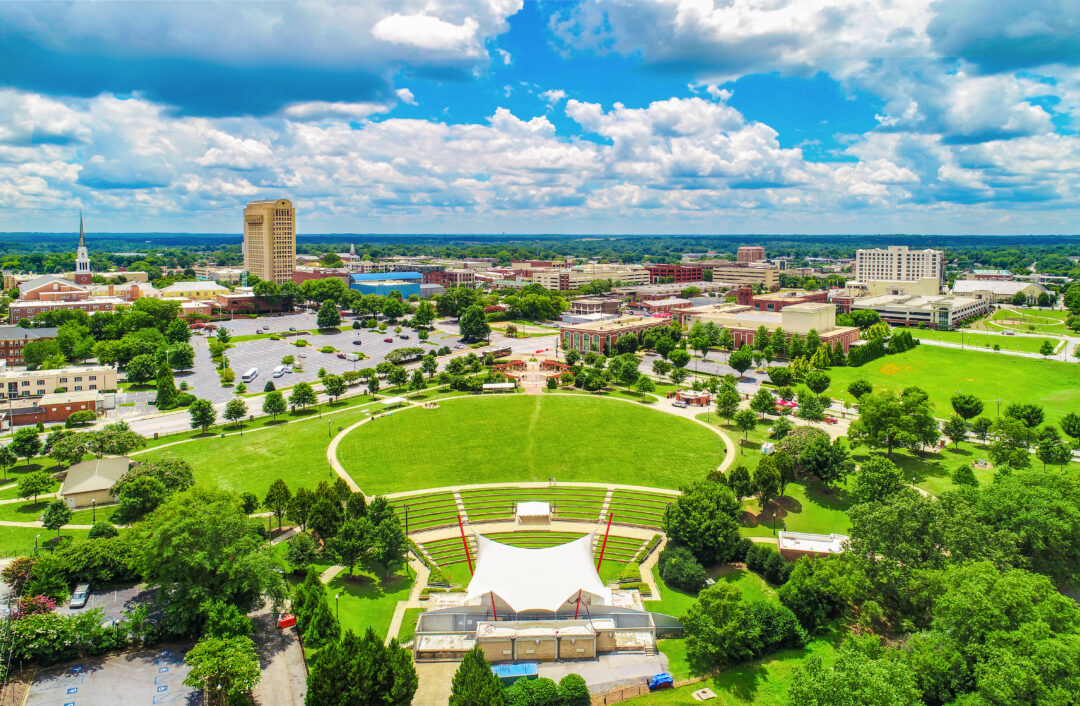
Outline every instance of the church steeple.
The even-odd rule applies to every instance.
[[[92,277],[91,266],[85,242],[85,237],[83,215],[80,211],[80,225],[79,240],[76,255],[76,262],[74,276],[75,284],[88,285],[92,283]]]

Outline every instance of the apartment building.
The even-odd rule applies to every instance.
[[[15,326],[0,326],[0,358],[9,366],[24,366],[23,347],[31,341],[48,340],[55,339],[58,329],[54,327],[33,328],[27,329]]]
[[[282,284],[291,280],[296,261],[295,210],[290,200],[285,199],[249,202],[244,210],[243,239],[244,269],[262,279]]]
[[[736,260],[740,263],[750,263],[762,261],[766,260],[765,248],[761,246],[740,246],[737,250]]]
[[[686,283],[700,281],[704,279],[705,268],[697,265],[678,265],[658,264],[656,265],[647,265],[645,269],[650,273],[650,283],[668,282],[673,283]]]
[[[934,278],[940,283],[944,281],[944,251],[930,249],[912,250],[905,246],[890,246],[887,248],[861,249],[857,251],[854,267],[855,278],[862,282],[879,281],[913,281],[926,278]]]
[[[74,301],[17,301],[9,304],[9,322],[14,323],[23,318],[30,318],[49,311],[62,310],[81,310],[91,314],[101,311],[115,311],[117,306],[125,304],[125,300],[117,297],[93,297],[93,298]]]

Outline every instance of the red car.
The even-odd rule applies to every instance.
[[[345,359],[346,358],[346,354],[344,353],[337,353],[337,357],[341,359]]]
[[[389,337],[385,338],[382,340],[387,343],[393,343],[394,341],[394,339]]]
[[[839,420],[833,417],[824,417],[824,421],[829,424],[836,424]]]

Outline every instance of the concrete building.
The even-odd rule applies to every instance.
[[[116,498],[110,492],[112,488],[129,470],[131,463],[130,458],[124,456],[95,459],[75,464],[69,468],[60,491],[61,498],[73,509],[88,507],[115,502]]]
[[[941,294],[942,284],[937,278],[929,277],[910,281],[878,280],[867,282],[856,280],[850,280],[846,284],[842,294],[856,297],[886,295],[903,295],[932,296]],[[830,290],[830,297],[841,293],[836,290]]]
[[[654,265],[647,265],[645,269],[650,273],[650,283],[668,282],[673,283],[684,283],[700,281],[704,279],[705,268],[698,265],[680,265],[656,264]]]
[[[365,294],[375,294],[387,296],[394,291],[399,292],[403,298],[407,298],[413,294],[421,295],[421,284],[424,276],[417,272],[388,272],[382,273],[351,274],[349,278],[350,288]]]
[[[690,300],[678,297],[667,297],[667,298],[656,300],[643,301],[636,304],[636,308],[649,315],[666,314],[670,314],[673,310],[688,308],[694,306]]]
[[[780,268],[763,262],[735,262],[727,260],[706,260],[699,263],[712,270],[712,281],[732,286],[751,285],[759,285],[768,290],[776,289],[779,285],[779,278]]]
[[[618,337],[627,334],[640,334],[647,329],[670,324],[667,318],[650,318],[635,316],[625,316],[609,320],[567,325],[560,329],[561,344],[564,350],[576,350],[580,352],[596,351],[605,355],[610,354]]]
[[[810,291],[797,289],[780,291],[758,295],[754,295],[751,287],[739,287],[734,292],[738,304],[751,306],[757,311],[780,312],[786,306],[802,303],[825,303],[829,300],[827,290]]]
[[[804,337],[812,330],[817,332],[821,341],[834,348],[838,342],[846,353],[859,336],[859,329],[855,327],[840,327],[835,324],[836,307],[831,304],[814,302],[788,305],[779,312],[760,312],[750,306],[733,303],[713,304],[674,311],[673,316],[685,327],[692,326],[695,322],[710,323],[731,330],[736,349],[744,344],[751,344],[759,327],[763,326],[771,333],[781,327],[789,341],[794,333]]]
[[[1040,284],[1033,282],[1019,281],[981,280],[958,280],[953,283],[952,291],[954,295],[989,299],[995,302],[1010,302],[1016,294],[1021,294],[1026,297],[1029,303],[1034,303],[1040,294],[1047,293],[1047,289]]]
[[[881,295],[850,300],[835,299],[836,306],[843,313],[858,310],[872,310],[877,312],[883,320],[890,324],[900,326],[912,326],[945,330],[952,329],[968,319],[989,313],[991,299],[971,296],[940,295],[928,296],[891,295]],[[1005,283],[992,283],[978,283],[984,285]]]
[[[964,279],[968,280],[985,281],[1010,281],[1014,278],[1010,271],[1001,269],[975,269],[971,272],[965,274]]]
[[[569,313],[575,315],[580,315],[601,313],[606,314],[617,314],[621,305],[621,300],[616,297],[580,297],[569,301]]]
[[[552,291],[564,291],[577,288],[596,280],[607,280],[624,285],[642,285],[651,283],[651,274],[644,268],[636,266],[604,265],[582,265],[567,269],[535,270],[531,279]]]
[[[855,279],[865,282],[884,280],[889,281],[911,281],[927,278],[934,278],[941,284],[944,280],[944,253],[939,250],[928,249],[920,250],[911,250],[906,246],[891,246],[887,248],[861,249],[857,251],[854,268]]]
[[[689,287],[694,287],[703,292],[725,292],[731,287],[724,283],[705,281],[689,283],[677,284],[659,284],[639,286],[620,286],[611,288],[612,294],[622,296],[631,301],[648,301],[678,296]]]
[[[245,271],[244,268],[211,266],[197,266],[193,268],[197,278],[228,284],[240,284]]]
[[[736,261],[740,263],[752,263],[766,260],[765,248],[761,246],[740,246],[737,251]]]
[[[308,280],[331,278],[338,278],[348,284],[350,272],[348,268],[332,268],[313,266],[297,266],[293,271],[291,277],[293,282],[299,285]]]
[[[115,390],[117,386],[117,374],[115,369],[107,366],[87,366],[33,371],[0,371],[0,394],[8,399],[28,397],[39,397],[60,391],[68,392],[101,391]]]
[[[267,201],[256,201],[248,203],[244,211],[243,243],[244,269],[262,279],[282,284],[291,280],[296,258],[295,208],[287,198]]]
[[[423,280],[425,283],[442,285],[445,288],[460,286],[474,287],[476,284],[477,271],[469,269],[441,269],[437,270],[432,270],[425,274]]]
[[[55,339],[58,329],[54,327],[34,328],[26,329],[14,326],[0,326],[0,357],[7,366],[24,366],[23,347],[31,341],[51,340]]]

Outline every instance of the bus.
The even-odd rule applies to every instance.
[[[242,381],[245,383],[249,383],[253,381],[258,375],[258,369],[253,367],[245,372],[242,377]]]
[[[503,348],[498,348],[491,351],[491,355],[495,358],[505,357],[511,355],[512,351],[510,347],[501,347]]]

